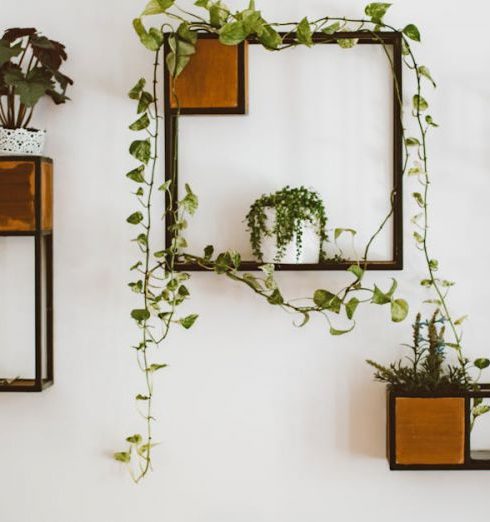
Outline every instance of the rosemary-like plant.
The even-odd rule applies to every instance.
[[[403,392],[444,392],[473,390],[479,379],[481,371],[490,365],[490,360],[483,358],[476,359],[472,365],[466,357],[456,365],[447,362],[447,348],[451,345],[445,341],[445,324],[447,320],[437,309],[429,320],[422,320],[420,312],[416,317],[413,327],[413,339],[411,345],[406,345],[411,351],[411,355],[388,366],[384,366],[371,360],[366,361],[377,370],[374,375],[375,379]],[[473,378],[470,371],[475,368],[479,371],[477,377]]]
[[[288,244],[294,239],[296,240],[296,260],[300,258],[303,245],[302,240],[305,223],[313,227],[319,239],[319,261],[325,260],[324,243],[329,240],[326,230],[327,218],[323,201],[317,192],[303,187],[293,188],[287,186],[280,190],[268,195],[263,195],[252,204],[246,217],[253,253],[259,261],[263,261],[262,242],[263,237],[276,237],[276,254],[273,262],[280,262],[284,255]],[[274,219],[272,223],[266,210],[273,210]]]

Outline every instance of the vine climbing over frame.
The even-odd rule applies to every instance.
[[[430,185],[428,158],[428,132],[437,125],[428,111],[429,105],[423,94],[424,83],[436,87],[428,68],[417,61],[411,45],[421,39],[418,28],[411,23],[399,30],[383,20],[391,4],[385,3],[371,3],[365,9],[365,16],[358,18],[327,16],[311,21],[305,17],[299,22],[267,22],[252,0],[246,9],[233,13],[221,1],[199,0],[195,1],[196,12],[189,12],[179,7],[174,0],[150,0],[140,16],[133,21],[134,28],[141,42],[153,56],[153,72],[150,82],[141,77],[128,95],[136,104],[137,119],[130,125],[130,130],[145,134],[131,143],[129,151],[137,164],[126,176],[135,183],[134,194],[138,207],[126,220],[137,232],[133,240],[141,255],[131,268],[134,278],[128,285],[139,297],[141,305],[130,312],[140,332],[139,342],[132,347],[143,376],[143,389],[134,397],[144,423],[144,430],[126,438],[127,449],[114,454],[115,459],[126,464],[135,482],[142,480],[152,470],[152,458],[155,444],[153,406],[155,378],[167,365],[156,357],[160,355],[159,347],[167,341],[173,327],[191,329],[198,318],[197,314],[179,315],[179,306],[191,297],[188,286],[189,274],[176,269],[176,261],[188,261],[199,264],[203,268],[242,284],[270,304],[299,315],[298,326],[305,326],[314,314],[325,318],[331,336],[346,334],[355,327],[354,318],[358,307],[364,304],[389,305],[393,322],[399,322],[405,319],[409,311],[407,301],[396,296],[397,283],[394,279],[386,290],[364,284],[364,277],[370,247],[392,215],[393,207],[367,243],[361,259],[352,263],[346,272],[347,282],[339,292],[319,287],[309,299],[300,300],[285,298],[274,277],[274,265],[263,264],[261,276],[240,272],[241,255],[234,251],[215,253],[212,246],[206,247],[203,253],[189,252],[184,233],[189,219],[197,210],[198,198],[189,185],[185,185],[185,194],[178,204],[165,208],[163,218],[172,223],[173,241],[164,251],[155,249],[155,229],[153,208],[167,196],[172,201],[178,154],[178,110],[176,120],[171,174],[168,181],[162,182],[157,168],[162,129],[158,82],[165,38],[170,48],[165,65],[174,79],[180,75],[192,58],[199,33],[215,34],[224,45],[236,45],[252,37],[273,53],[301,44],[310,47],[323,43],[319,35],[324,35],[325,41],[335,38],[339,46],[346,49],[354,47],[358,41],[352,37],[345,37],[345,33],[363,31],[378,39],[382,31],[401,33],[404,65],[416,78],[416,90],[412,97],[411,115],[417,124],[417,135],[404,136],[404,151],[403,174],[418,177],[422,190],[412,195],[420,211],[411,219],[415,227],[414,238],[428,270],[421,284],[432,289],[436,295],[429,301],[440,309],[453,334],[452,346],[456,351],[460,364],[464,362],[458,320],[453,319],[447,303],[447,291],[453,283],[437,277],[439,263],[430,255],[428,202]],[[143,20],[158,15],[159,25],[147,28]],[[348,327],[339,327],[338,322],[343,315],[350,323]],[[384,49],[394,75],[391,56],[383,43]],[[398,85],[396,94],[402,106],[401,92]],[[175,89],[171,94],[179,106]],[[161,234],[161,224],[157,223],[157,233]]]

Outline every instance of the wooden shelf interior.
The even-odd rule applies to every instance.
[[[52,230],[53,224],[53,169],[50,161],[34,157],[30,159],[14,159],[10,157],[6,159],[0,158],[0,232],[8,232],[19,233],[36,231],[37,227],[36,218],[37,214],[36,207],[40,205],[40,221],[39,228],[44,231]],[[40,193],[36,194],[36,186]]]
[[[242,114],[246,112],[247,99],[247,59],[248,43],[246,42],[238,46],[229,46],[221,44],[216,38],[205,38],[201,36],[196,43],[196,53],[192,55],[189,64],[175,81],[175,87],[172,79],[168,78],[167,102],[170,109],[175,110],[178,106],[184,114],[201,113],[205,111],[214,112],[218,114],[223,110],[226,114],[231,112]]]

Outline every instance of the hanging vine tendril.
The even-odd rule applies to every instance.
[[[392,321],[403,321],[408,313],[408,302],[394,296],[398,285],[394,279],[388,290],[382,291],[376,284],[369,288],[363,282],[370,247],[393,214],[393,198],[390,210],[366,245],[362,258],[352,264],[346,271],[350,281],[338,292],[320,288],[308,299],[285,299],[274,277],[274,265],[264,264],[261,276],[240,272],[241,255],[233,250],[216,254],[210,245],[200,254],[189,252],[183,233],[187,226],[187,216],[193,216],[198,206],[198,199],[189,185],[185,185],[185,195],[177,204],[165,207],[163,218],[170,222],[174,238],[169,248],[157,251],[153,247],[152,207],[157,193],[161,203],[165,194],[170,202],[175,195],[174,184],[178,154],[177,132],[179,111],[177,110],[172,160],[172,172],[169,180],[161,185],[157,174],[161,114],[157,87],[164,38],[168,38],[170,51],[165,60],[171,77],[177,78],[186,67],[196,50],[196,41],[200,32],[215,34],[224,45],[237,45],[248,38],[255,38],[268,50],[279,51],[298,45],[312,46],[322,43],[321,34],[327,42],[335,38],[339,46],[348,49],[356,45],[358,39],[335,34],[356,31],[365,31],[380,39],[395,79],[396,96],[402,106],[402,94],[395,77],[393,61],[385,44],[379,37],[380,31],[401,32],[404,64],[415,75],[417,87],[412,99],[412,114],[418,125],[419,137],[404,137],[403,173],[418,176],[424,191],[412,194],[421,211],[413,219],[417,229],[413,234],[427,266],[428,276],[421,283],[434,290],[436,299],[432,300],[449,324],[454,336],[454,346],[461,364],[465,361],[462,352],[458,320],[452,319],[446,299],[451,282],[435,277],[440,264],[429,254],[428,236],[429,226],[428,202],[430,183],[428,169],[427,132],[437,125],[427,113],[428,105],[422,94],[422,80],[434,84],[427,67],[418,64],[409,43],[420,41],[420,33],[415,25],[409,24],[399,31],[383,21],[390,3],[371,3],[365,9],[366,18],[323,17],[313,21],[304,18],[299,22],[270,23],[264,19],[252,0],[246,10],[233,13],[220,1],[197,0],[194,5],[204,10],[203,16],[183,10],[171,0],[151,0],[140,17],[133,21],[134,28],[141,42],[155,56],[151,91],[145,90],[146,81],[142,77],[128,95],[136,102],[138,118],[129,128],[134,131],[147,133],[146,138],[133,141],[129,149],[131,156],[140,163],[126,175],[138,186],[134,194],[140,208],[130,215],[126,221],[140,231],[134,240],[142,256],[130,269],[136,278],[128,284],[141,300],[141,307],[132,310],[131,315],[140,330],[140,342],[133,347],[143,377],[144,391],[136,395],[136,402],[145,424],[144,434],[135,434],[126,438],[127,449],[114,454],[115,459],[127,464],[133,478],[137,483],[151,471],[154,442],[152,426],[155,421],[152,410],[155,374],[165,368],[165,363],[154,359],[157,349],[167,338],[173,326],[191,329],[198,317],[197,313],[180,317],[178,307],[191,296],[187,284],[190,274],[176,270],[176,260],[189,261],[246,286],[268,303],[300,316],[299,326],[305,326],[313,313],[325,317],[331,335],[341,335],[353,330],[357,306],[366,303],[390,306]],[[145,28],[143,17],[160,14],[166,21],[161,27]],[[347,329],[335,325],[343,312],[350,323]],[[178,102],[174,81],[173,97]],[[419,158],[412,165],[411,157]]]

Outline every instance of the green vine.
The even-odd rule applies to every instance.
[[[428,276],[421,282],[434,290],[436,299],[430,300],[441,312],[441,319],[448,323],[455,342],[445,343],[456,350],[460,365],[465,364],[461,346],[461,335],[456,328],[461,321],[452,319],[446,299],[451,283],[434,276],[440,265],[429,255],[428,244],[429,217],[428,210],[429,180],[427,150],[427,134],[436,124],[427,112],[428,104],[422,95],[422,81],[434,83],[427,68],[417,63],[411,47],[411,41],[420,42],[420,34],[416,26],[409,24],[399,31],[383,21],[390,4],[373,2],[365,8],[366,18],[324,17],[311,22],[305,17],[299,22],[270,23],[264,19],[251,0],[247,9],[233,14],[221,1],[197,0],[194,5],[204,10],[203,16],[182,10],[171,0],[150,0],[142,14],[133,24],[141,42],[155,57],[151,91],[145,90],[145,79],[140,79],[128,95],[137,103],[138,118],[130,127],[133,131],[146,132],[146,137],[132,142],[129,150],[138,165],[126,176],[138,185],[134,195],[140,208],[128,216],[128,222],[139,230],[134,240],[142,256],[131,268],[136,277],[129,285],[142,301],[140,307],[132,310],[131,315],[140,330],[140,342],[133,347],[144,378],[144,390],[135,397],[146,427],[144,435],[137,434],[127,437],[127,449],[114,455],[116,459],[127,464],[134,480],[138,483],[152,469],[153,423],[152,401],[154,394],[154,375],[166,366],[163,362],[152,360],[158,348],[167,338],[173,326],[190,329],[198,318],[197,313],[181,317],[177,309],[191,295],[186,284],[190,274],[176,270],[176,261],[192,261],[200,266],[246,286],[269,303],[300,316],[299,326],[305,326],[313,313],[324,317],[333,336],[350,332],[355,327],[354,316],[360,304],[390,305],[392,321],[403,321],[408,313],[408,305],[405,300],[395,297],[397,285],[395,279],[388,290],[382,291],[378,286],[366,287],[363,282],[370,247],[393,213],[393,206],[365,247],[363,257],[346,269],[350,280],[339,292],[319,288],[310,298],[286,300],[274,278],[274,265],[263,265],[261,276],[240,272],[240,253],[232,251],[215,254],[213,246],[208,246],[201,255],[189,252],[183,233],[187,226],[187,216],[194,214],[199,200],[188,185],[184,198],[175,205],[166,206],[163,218],[170,222],[174,238],[170,247],[157,252],[153,247],[151,209],[156,192],[161,199],[165,193],[172,204],[178,157],[177,130],[173,138],[172,170],[169,181],[159,185],[156,173],[161,118],[157,96],[158,68],[164,39],[168,38],[170,49],[165,62],[170,74],[175,79],[186,67],[196,50],[195,43],[200,32],[215,34],[224,45],[237,45],[249,38],[254,38],[268,50],[278,51],[299,45],[311,46],[335,40],[341,48],[349,49],[358,43],[349,32],[364,31],[378,39],[382,31],[401,32],[405,66],[416,75],[417,88],[412,100],[412,114],[418,125],[419,137],[404,137],[405,153],[403,172],[417,176],[423,187],[423,192],[412,195],[422,211],[412,219],[417,229],[414,236],[427,264]],[[163,25],[146,29],[141,18],[154,15],[163,15],[166,21]],[[348,327],[338,328],[332,321],[349,321]],[[400,87],[396,84],[396,95],[402,104]],[[393,71],[393,63],[389,53],[381,40]],[[177,94],[173,90],[172,95],[178,104]]]
[[[287,245],[294,239],[296,240],[296,260],[300,258],[303,246],[302,241],[305,223],[313,226],[319,239],[319,248],[318,257],[321,262],[326,258],[324,243],[329,240],[326,230],[327,218],[323,202],[318,193],[304,187],[294,188],[287,186],[273,194],[263,195],[253,203],[246,217],[253,253],[259,261],[263,261],[263,253],[261,249],[263,237],[275,237],[277,249],[274,262],[279,262],[284,257]],[[272,223],[265,210],[274,210],[274,219]]]

